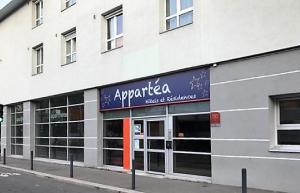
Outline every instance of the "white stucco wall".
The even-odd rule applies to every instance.
[[[8,104],[83,89],[170,71],[259,53],[299,45],[300,43],[300,0],[194,0],[194,24],[165,33],[160,34],[160,15],[159,10],[161,0],[100,0],[77,0],[77,4],[62,12],[60,2],[49,0],[44,0],[44,23],[39,27],[32,29],[32,3],[28,3],[0,24],[0,80],[0,104]],[[124,23],[124,46],[119,49],[102,54],[102,43],[101,30],[106,27],[101,14],[115,7],[123,3]],[[61,33],[62,33],[76,26],[78,59],[76,63],[61,67]],[[32,47],[44,43],[44,73],[32,77]],[[96,14],[96,19],[92,16]]]

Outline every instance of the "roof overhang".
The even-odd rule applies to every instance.
[[[0,10],[0,22],[1,22],[16,11],[25,4],[28,0],[13,0],[10,2],[5,6],[1,9]]]

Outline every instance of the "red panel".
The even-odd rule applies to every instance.
[[[130,170],[130,127],[130,118],[124,118],[123,121],[123,168],[127,170]]]

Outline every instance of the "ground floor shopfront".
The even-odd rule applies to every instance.
[[[135,159],[139,173],[150,174],[195,180],[203,180],[218,184],[240,185],[240,168],[248,168],[248,183],[249,187],[288,192],[299,192],[300,144],[300,48],[294,48],[272,53],[219,63],[215,65],[169,73],[118,84],[46,97],[4,106],[4,121],[1,126],[1,149],[6,148],[9,156],[29,159],[30,151],[34,151],[35,159],[65,163],[72,154],[78,164],[90,167],[98,167],[121,171],[129,171],[131,167],[131,160]]]

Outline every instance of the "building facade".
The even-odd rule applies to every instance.
[[[240,168],[248,168],[249,187],[288,192],[297,192],[300,188],[298,184],[300,160],[300,62],[300,25],[298,21],[300,4],[297,0],[281,0],[211,1],[175,0],[135,1],[110,0],[96,1],[67,0],[53,1],[48,0],[14,1],[0,10],[0,65],[1,69],[0,102],[3,106],[3,122],[1,126],[1,150],[6,149],[9,156],[28,160],[33,150],[35,159],[48,162],[67,163],[71,155],[79,166],[96,167],[125,172],[131,170],[131,159],[135,159],[138,173],[160,175],[172,178],[184,179],[231,185],[240,185]]]

